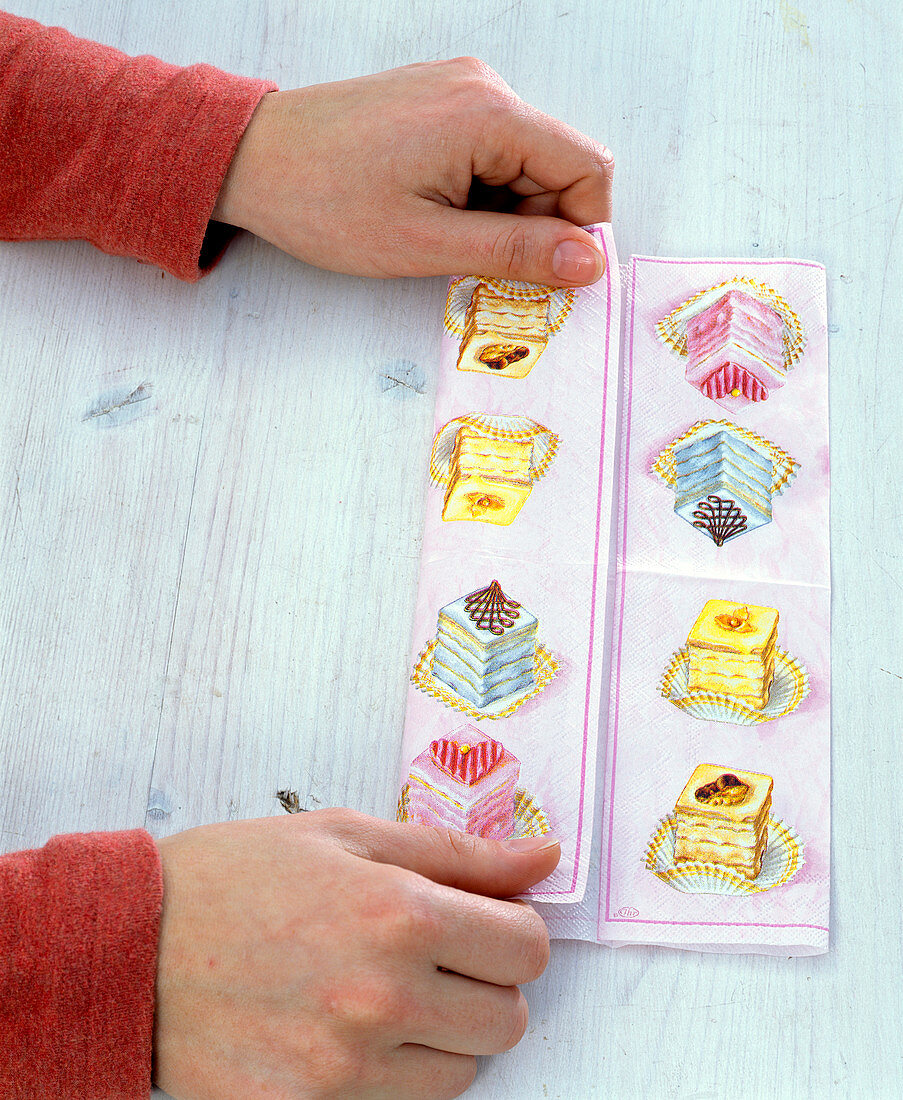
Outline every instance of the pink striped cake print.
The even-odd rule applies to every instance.
[[[463,784],[472,786],[486,776],[498,763],[505,750],[500,743],[490,739],[470,745],[447,739],[441,739],[431,742],[430,751],[434,762],[448,774]]]
[[[702,392],[711,399],[720,399],[737,390],[750,401],[757,402],[767,398],[769,392],[756,378],[743,368],[731,362],[727,362],[711,374],[702,384]]]

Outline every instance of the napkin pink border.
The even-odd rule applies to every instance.
[[[605,364],[602,383],[603,403],[602,408],[596,519],[596,532],[593,565],[592,599],[589,632],[589,645],[586,680],[578,821],[573,873],[569,889],[565,890],[547,891],[532,889],[528,892],[530,898],[567,897],[575,893],[581,865],[581,850],[585,817],[586,777],[586,762],[590,732],[591,689],[595,642],[599,563],[599,551],[601,536],[601,517],[604,493],[604,469],[606,438],[611,340],[612,306],[612,264],[604,232],[590,228],[590,232],[600,241],[606,264],[605,280],[606,290]],[[593,735],[599,737],[598,727],[594,727]],[[607,574],[608,560],[606,556],[605,568]],[[616,451],[613,458],[617,461]]]
[[[611,766],[611,780],[608,793],[608,849],[606,855],[605,890],[600,892],[597,937],[604,941],[603,923],[610,923],[670,926],[796,928],[809,929],[829,933],[829,928],[823,925],[800,923],[780,923],[745,921],[690,921],[658,920],[612,914],[610,902],[614,829],[614,792],[619,724],[621,659],[627,574],[619,574],[620,600],[618,615],[618,639],[614,683],[614,718],[610,736]],[[630,315],[625,334],[625,345],[629,349],[627,361],[625,427],[626,434],[623,457],[623,506],[621,560],[625,560],[628,529],[627,516],[629,500],[629,466],[634,360],[634,342],[637,272],[640,263],[675,265],[698,264],[700,260],[688,260],[633,256],[631,260]],[[821,264],[796,260],[742,260],[743,266],[767,266],[778,262],[788,266],[821,268]]]

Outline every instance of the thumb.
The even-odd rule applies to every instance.
[[[499,898],[513,897],[546,878],[558,864],[561,854],[559,841],[550,835],[504,840],[489,840],[451,829],[366,819],[362,829],[361,824],[341,838],[342,846],[358,855],[376,862],[395,865],[415,872],[436,882],[473,893]]]
[[[417,234],[425,246],[425,263],[429,270],[421,273],[455,275],[476,274],[563,287],[588,285],[600,279],[605,270],[605,257],[591,234],[563,219],[546,216],[463,210],[448,206],[433,205],[428,214],[428,230]]]

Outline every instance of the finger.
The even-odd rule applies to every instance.
[[[501,841],[484,839],[455,831],[428,826],[385,821],[346,811],[334,812],[320,811],[320,819],[328,830],[349,851],[377,863],[393,864],[415,872],[435,882],[488,897],[503,898],[517,895],[548,876],[560,860],[560,846],[558,840],[550,835]]]
[[[490,186],[475,178],[473,179],[464,209],[496,212],[511,212],[516,210],[523,199],[549,194],[523,176],[504,187]],[[434,196],[428,195],[423,197],[434,199]],[[446,205],[458,206],[454,202]],[[553,209],[550,213],[558,212]]]
[[[473,173],[489,185],[506,185],[523,174],[544,190],[561,192],[562,198],[561,215],[578,226],[611,219],[611,204],[614,161],[609,149],[556,119],[522,103],[517,110],[503,109],[492,114],[481,144],[473,155]]]
[[[433,955],[436,964],[450,971],[499,986],[514,986],[534,981],[544,972],[549,960],[549,936],[544,921],[530,906],[520,902],[500,901],[438,885],[432,895],[432,902],[440,918],[441,938],[435,945]]]
[[[424,1096],[434,1100],[453,1100],[468,1089],[476,1076],[477,1064],[474,1057],[456,1054],[412,1043],[405,1043],[389,1054],[385,1076],[393,1100],[423,1100]]]
[[[514,206],[512,212],[519,215],[556,217],[559,213],[559,194],[555,192],[544,192],[535,196],[530,196],[523,199]]]
[[[507,1051],[519,1042],[525,1032],[530,1017],[526,1000],[517,987],[502,987],[481,982],[455,974],[436,972],[412,983],[409,991],[410,1017],[402,1025],[405,1029],[404,1038],[408,1041],[458,1054],[475,1055],[489,1055]]]
[[[504,188],[488,187],[477,180],[471,190],[466,208],[471,211],[476,210],[556,217],[559,215],[559,194],[536,188],[528,189],[526,185],[517,190],[517,181]]]
[[[549,217],[462,210],[424,201],[404,236],[407,242],[422,259],[420,274],[477,274],[564,287],[588,285],[598,280],[604,272],[605,262],[602,251],[589,233],[565,220]]]
[[[511,191],[522,196],[533,196],[546,193],[546,189],[523,174],[505,185]]]

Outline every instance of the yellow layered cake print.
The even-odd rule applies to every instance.
[[[529,373],[547,346],[549,338],[549,297],[531,299],[506,297],[482,281],[475,288],[464,318],[464,331],[457,366],[459,370],[503,375],[520,379]]]
[[[751,881],[759,875],[768,841],[768,819],[772,801],[773,780],[767,775],[730,769],[706,763],[696,767],[676,803],[675,810],[676,827],[674,849],[674,865],[688,861],[725,866]]]
[[[451,463],[451,474],[442,513],[443,521],[474,520],[509,525],[517,515],[532,490],[532,441],[517,441],[483,435],[465,425],[458,431]]]
[[[471,414],[446,423],[437,434],[431,455],[430,472],[433,482],[446,489],[441,518],[446,521],[474,521],[506,526],[514,521],[531,492],[534,484],[550,466],[558,446],[558,437],[542,425],[526,417],[483,414]]]
[[[688,673],[688,692],[704,691],[735,698],[756,710],[763,710],[767,703],[774,674],[779,612],[772,608],[717,599],[712,599],[705,604],[688,637],[689,668]]]
[[[562,329],[575,304],[577,292],[574,288],[558,288],[527,282],[467,274],[450,282],[445,311],[445,327],[448,334],[459,341],[457,369],[517,379],[527,376],[544,352],[552,337]]]

